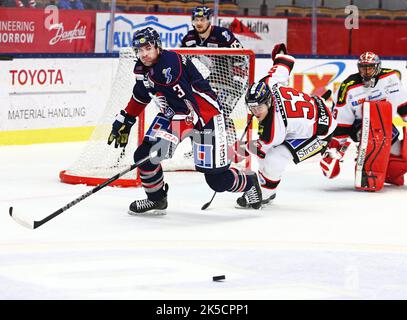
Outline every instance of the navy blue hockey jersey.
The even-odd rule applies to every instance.
[[[203,40],[200,38],[198,32],[194,29],[189,31],[183,38],[181,43],[181,47],[197,47],[220,48],[242,48],[241,44],[230,30],[226,28],[218,26],[211,26],[211,30],[210,34],[207,39]]]
[[[136,82],[133,88],[133,95],[131,100],[125,110],[129,114],[137,116],[152,99],[150,94],[164,97],[167,105],[161,110],[168,119],[179,120],[186,119],[188,116],[198,128],[203,126],[214,116],[221,113],[221,107],[217,99],[216,93],[212,89],[208,81],[203,78],[201,74],[190,60],[184,56],[174,52],[163,50],[156,64],[150,67],[146,67],[139,59],[134,68],[136,78]]]

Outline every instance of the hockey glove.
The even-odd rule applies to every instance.
[[[233,146],[229,146],[228,155],[229,155],[229,159],[232,159],[232,162],[237,163],[241,162],[251,154],[257,155],[259,158],[263,159],[265,158],[265,154],[259,147],[257,139],[244,142],[242,141],[236,141]]]
[[[117,115],[115,120],[112,126],[111,132],[108,138],[108,142],[109,146],[115,140],[114,148],[118,148],[118,146],[125,148],[128,142],[129,136],[130,131],[132,126],[136,123],[136,119],[134,116],[128,115],[124,110],[120,110],[120,114]]]
[[[233,163],[238,163],[242,162],[245,158],[249,156],[249,154],[246,149],[246,142],[242,141],[236,141],[233,145],[229,145],[228,148],[228,154],[229,160],[230,158]]]
[[[279,43],[274,46],[271,56],[273,61],[275,60],[276,55],[281,53],[286,54],[287,54],[287,50],[285,44],[283,43]]]
[[[351,142],[346,142],[342,145],[339,144],[338,140],[334,139],[329,143],[328,148],[325,152],[320,162],[320,165],[323,173],[328,179],[332,179],[339,175],[340,171],[340,163],[347,149]]]

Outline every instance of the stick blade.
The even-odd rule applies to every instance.
[[[34,229],[34,222],[32,221],[27,221],[29,220],[25,217],[21,215],[19,215],[14,212],[13,211],[13,207],[10,207],[9,209],[9,213],[12,218],[19,224],[29,229]]]

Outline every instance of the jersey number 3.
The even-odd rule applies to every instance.
[[[173,90],[179,94],[176,95],[180,98],[181,98],[186,95],[185,94],[185,93],[179,84],[177,84],[173,86]]]
[[[298,91],[292,88],[286,87],[280,87],[279,89],[282,96],[285,100],[284,105],[286,112],[287,118],[306,118],[312,120],[315,116],[315,110],[314,105],[310,102],[311,100],[310,96],[304,93]]]

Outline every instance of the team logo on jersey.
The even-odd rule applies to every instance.
[[[225,32],[222,32],[222,35],[226,38],[227,42],[229,42],[231,38],[229,33],[227,31],[223,31]]]
[[[394,93],[399,92],[398,88],[397,90],[391,90],[385,93],[390,94]]]
[[[166,84],[167,84],[171,83],[172,79],[171,71],[171,67],[167,68],[162,70],[162,74],[165,76],[166,80]]]
[[[194,153],[195,165],[199,167],[206,168],[212,168],[213,166],[213,161],[212,154],[213,146],[211,145],[207,145],[194,143]]]
[[[378,99],[378,98],[382,96],[382,93],[380,93],[376,95],[372,95],[368,97],[368,100],[373,100],[373,101]]]
[[[362,104],[367,100],[364,98],[360,99],[356,100],[358,101],[353,101],[351,102],[352,106],[356,107],[357,106]]]
[[[157,132],[161,130],[168,130],[168,129],[170,125],[170,121],[164,117],[156,116],[149,128],[145,134],[145,138],[149,141],[154,143],[157,139]]]
[[[194,46],[196,45],[196,40],[188,40],[190,41],[186,41],[186,43],[185,43],[187,47]]]
[[[171,107],[167,106],[163,111],[164,115],[168,118],[171,119],[175,114],[174,110]]]

